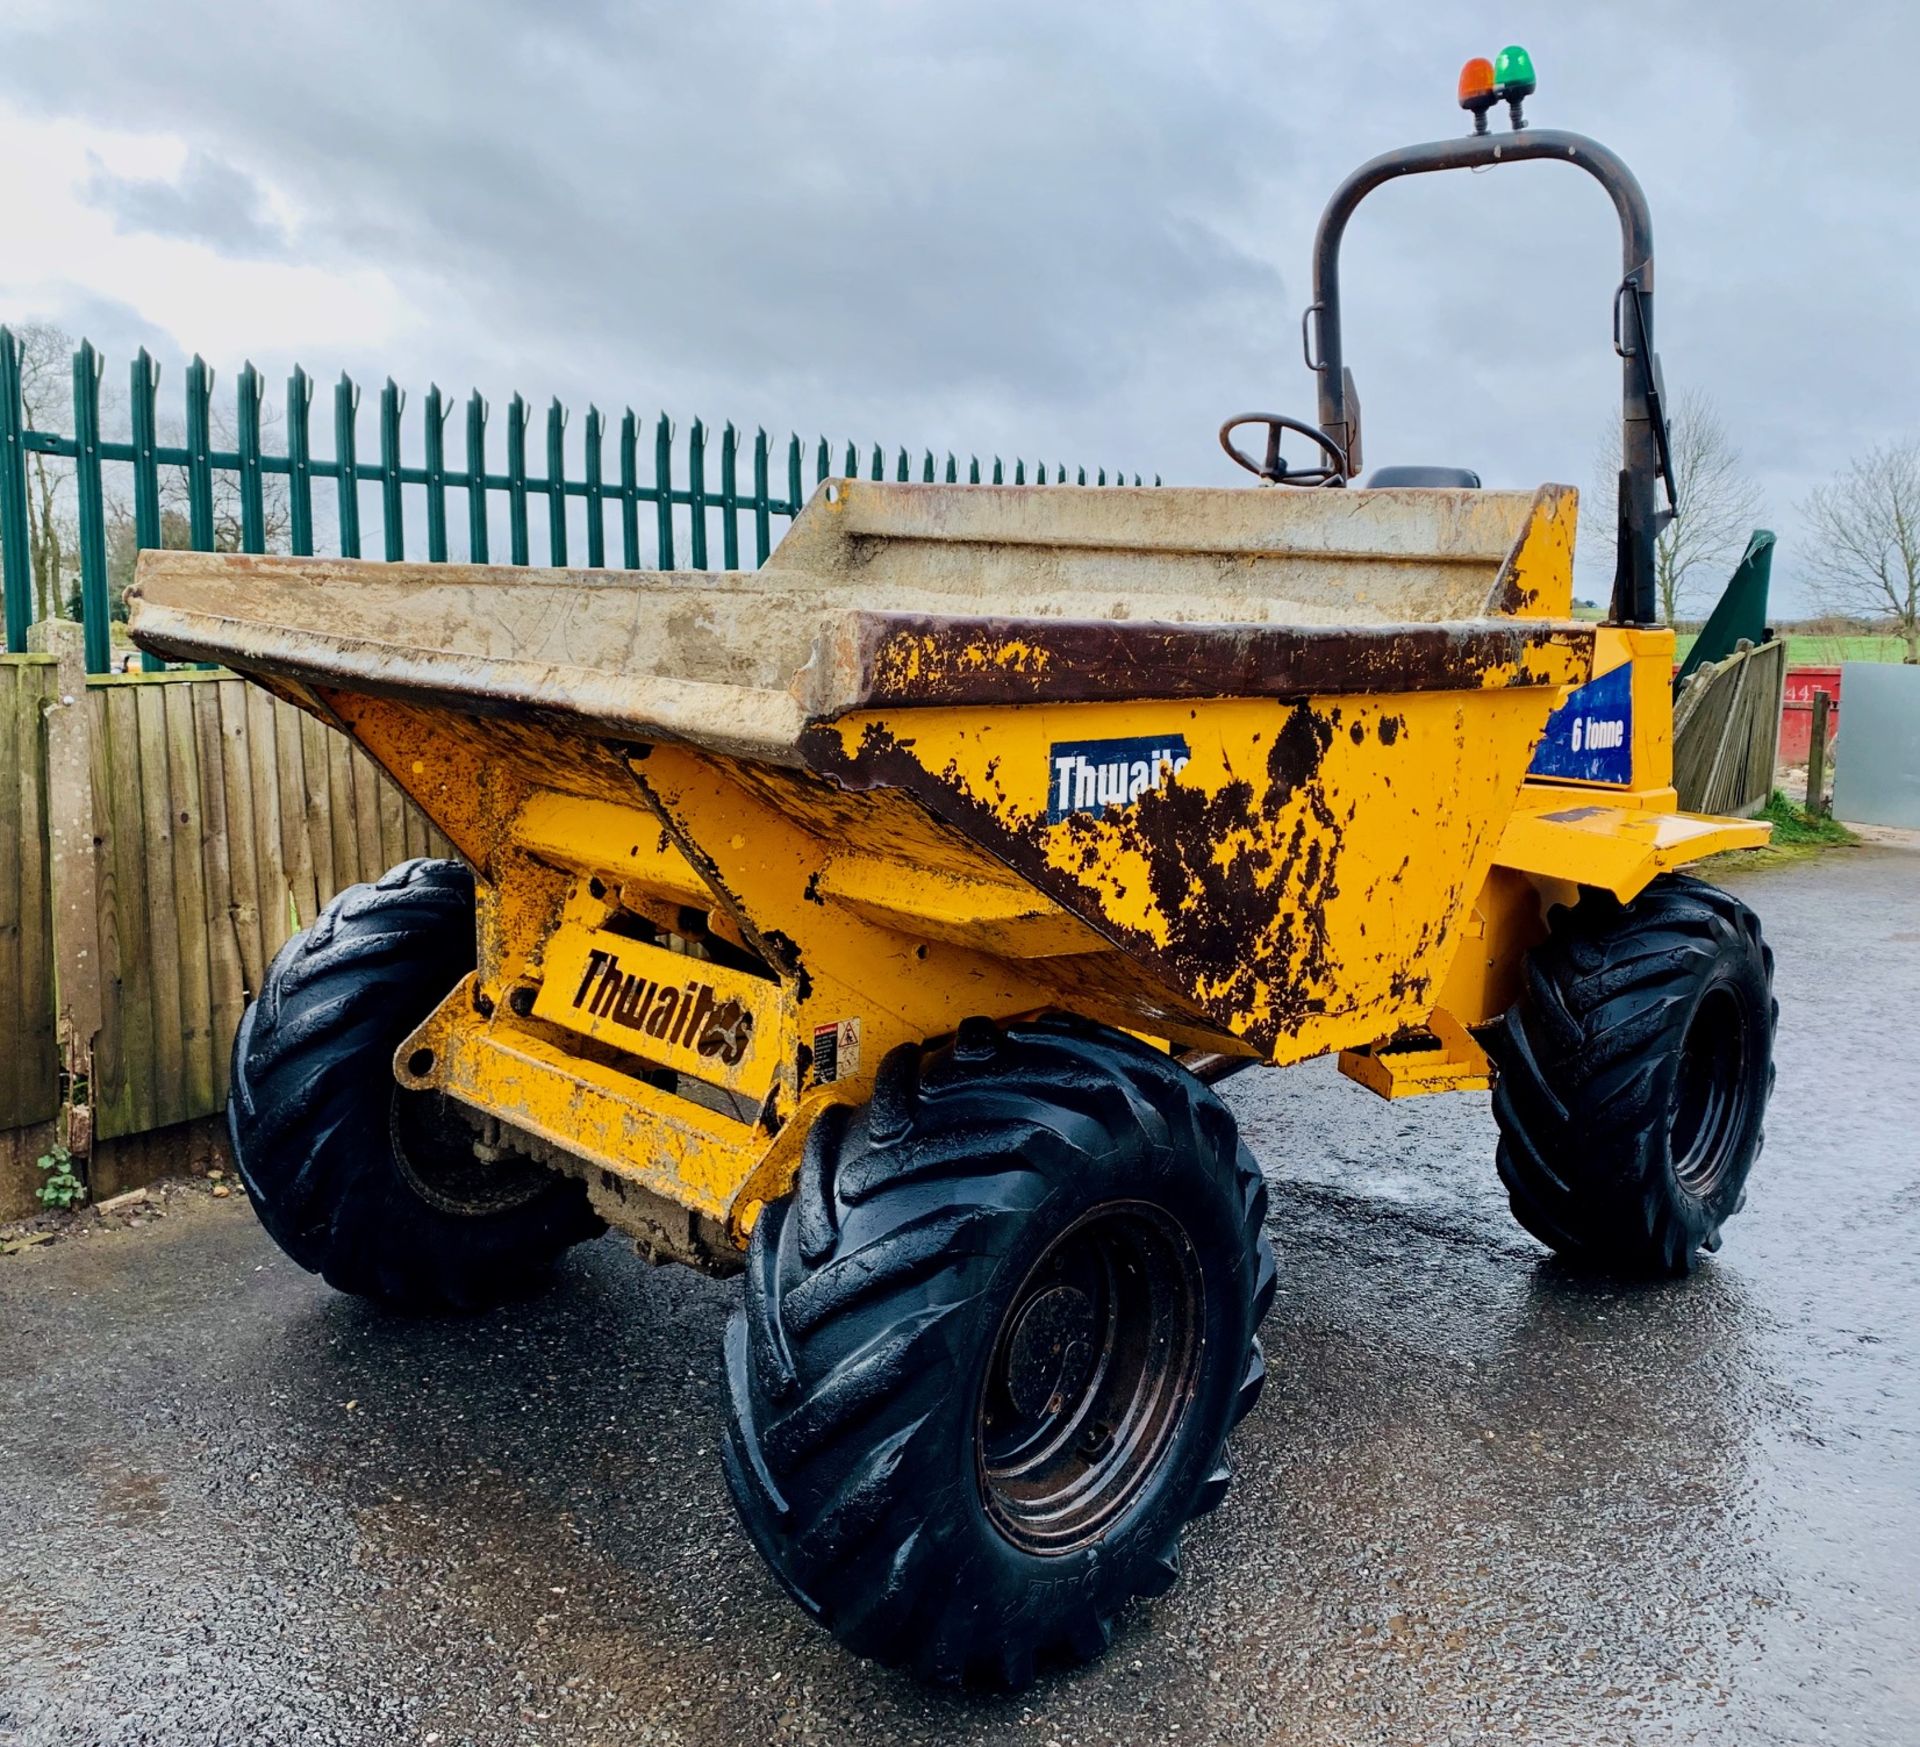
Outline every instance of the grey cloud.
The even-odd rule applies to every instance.
[[[110,214],[119,230],[175,237],[206,244],[231,257],[278,256],[286,251],[287,238],[268,208],[264,191],[253,177],[204,151],[193,150],[175,180],[116,176],[97,160],[83,191],[86,200]]]
[[[1312,415],[1296,332],[1313,221],[1339,175],[1377,149],[1461,127],[1450,97],[1458,61],[1505,41],[1513,10],[1473,0],[1339,9],[1213,4],[913,4],[522,6],[497,0],[248,11],[235,29],[207,30],[191,0],[77,1],[34,24],[0,24],[0,61],[21,105],[182,134],[207,166],[284,190],[301,214],[289,259],[386,270],[434,320],[414,357],[304,358],[313,369],[527,392],[852,436],[1113,465],[1191,482],[1237,479],[1213,445],[1218,419],[1251,404]],[[1591,131],[1620,148],[1649,186],[1660,244],[1661,345],[1670,386],[1707,389],[1747,454],[1783,536],[1778,587],[1792,607],[1797,498],[1850,449],[1909,429],[1920,395],[1920,336],[1906,283],[1920,219],[1906,188],[1920,117],[1901,86],[1920,42],[1920,18],[1887,0],[1822,13],[1822,60],[1849,69],[1845,99],[1809,95],[1803,11],[1776,0],[1589,6],[1542,0],[1523,32],[1542,71],[1535,120]],[[1366,399],[1370,459],[1461,461],[1498,483],[1591,482],[1593,457],[1619,392],[1607,329],[1618,247],[1605,198],[1571,173],[1541,166],[1384,191],[1354,226],[1347,266],[1349,348]],[[231,215],[180,195],[180,227]],[[244,228],[194,232],[237,254]]]

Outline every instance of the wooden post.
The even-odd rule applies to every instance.
[[[95,836],[84,632],[80,624],[55,619],[29,627],[29,649],[57,658],[55,695],[46,708],[47,815],[54,960],[57,967],[57,1026],[63,1073],[63,1140],[77,1161],[90,1155],[92,1140],[92,1057],[102,1021]]]
[[[1831,699],[1827,691],[1818,688],[1813,696],[1806,797],[1806,811],[1815,816],[1824,816],[1826,809],[1825,791],[1827,735]]]

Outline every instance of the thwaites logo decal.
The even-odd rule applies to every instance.
[[[1533,776],[1627,786],[1632,782],[1632,666],[1630,662],[1596,678],[1577,690],[1550,718],[1529,770]]]
[[[592,1037],[632,1055],[710,1080],[751,1096],[765,1093],[779,1067],[780,1050],[763,1046],[768,1036],[779,1037],[783,1023],[783,997],[778,984],[732,967],[612,931],[568,922],[555,931],[543,950],[542,977],[531,1008],[531,1017]]]
[[[644,974],[623,969],[617,951],[597,947],[589,951],[584,971],[572,996],[571,1007],[645,1037],[692,1050],[727,1067],[737,1066],[750,1048],[755,1017],[738,999],[718,997],[711,984],[691,977],[682,985],[672,987]]]
[[[1187,743],[1179,734],[1053,743],[1049,750],[1050,775],[1048,821],[1051,825],[1079,813],[1099,814],[1109,806],[1131,805],[1145,790],[1163,786],[1182,771],[1190,759]]]

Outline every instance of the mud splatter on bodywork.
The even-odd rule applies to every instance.
[[[1445,966],[1443,955],[1484,844],[1472,821],[1416,778],[1455,737],[1451,711],[1423,741],[1408,732],[1405,711],[1363,699],[1341,706],[1311,699],[1235,705],[1257,728],[1228,747],[1198,733],[1187,778],[1144,789],[1127,802],[1048,821],[1046,806],[982,783],[958,753],[932,765],[929,749],[950,744],[943,724],[909,715],[814,727],[803,743],[811,767],[849,789],[898,788],[1075,915],[1228,1031],[1267,1053],[1283,1055],[1318,1023],[1378,1010],[1387,1028],[1420,1009]],[[1417,883],[1393,844],[1398,819],[1437,848]],[[1379,798],[1351,794],[1358,769]],[[1350,871],[1356,832],[1364,846]]]

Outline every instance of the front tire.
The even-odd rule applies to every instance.
[[[472,873],[460,862],[415,860],[341,893],[277,954],[236,1035],[227,1112],[235,1163],[261,1222],[285,1254],[338,1289],[409,1311],[479,1311],[531,1291],[566,1247],[604,1231],[579,1183],[519,1159],[484,1160],[436,1094],[402,1090],[392,1074],[392,1052],[476,964]]]
[[[1228,1486],[1225,1436],[1256,1399],[1265,1370],[1254,1334],[1274,1295],[1274,1260],[1263,1231],[1266,1189],[1223,1104],[1164,1054],[1121,1034],[1058,1020],[1006,1027],[970,1019],[946,1046],[892,1052],[864,1109],[828,1109],[809,1134],[794,1197],[765,1209],[753,1230],[744,1304],[729,1325],[727,1476],[746,1528],[800,1605],[856,1652],[936,1680],[1022,1686],[1040,1661],[1087,1660],[1105,1648],[1115,1616],[1133,1596],[1160,1594],[1177,1578],[1183,1524],[1217,1504]]]
[[[1688,875],[1664,875],[1626,905],[1601,892],[1554,912],[1549,939],[1529,955],[1523,995],[1505,1017],[1493,1044],[1500,1071],[1492,1105],[1500,1133],[1498,1168],[1517,1220],[1540,1240],[1574,1261],[1618,1273],[1668,1275],[1688,1272],[1701,1251],[1719,1248],[1722,1225],[1744,1204],[1746,1179],[1763,1144],[1765,1107],[1773,1086],[1773,959],[1754,913],[1735,897]]]

